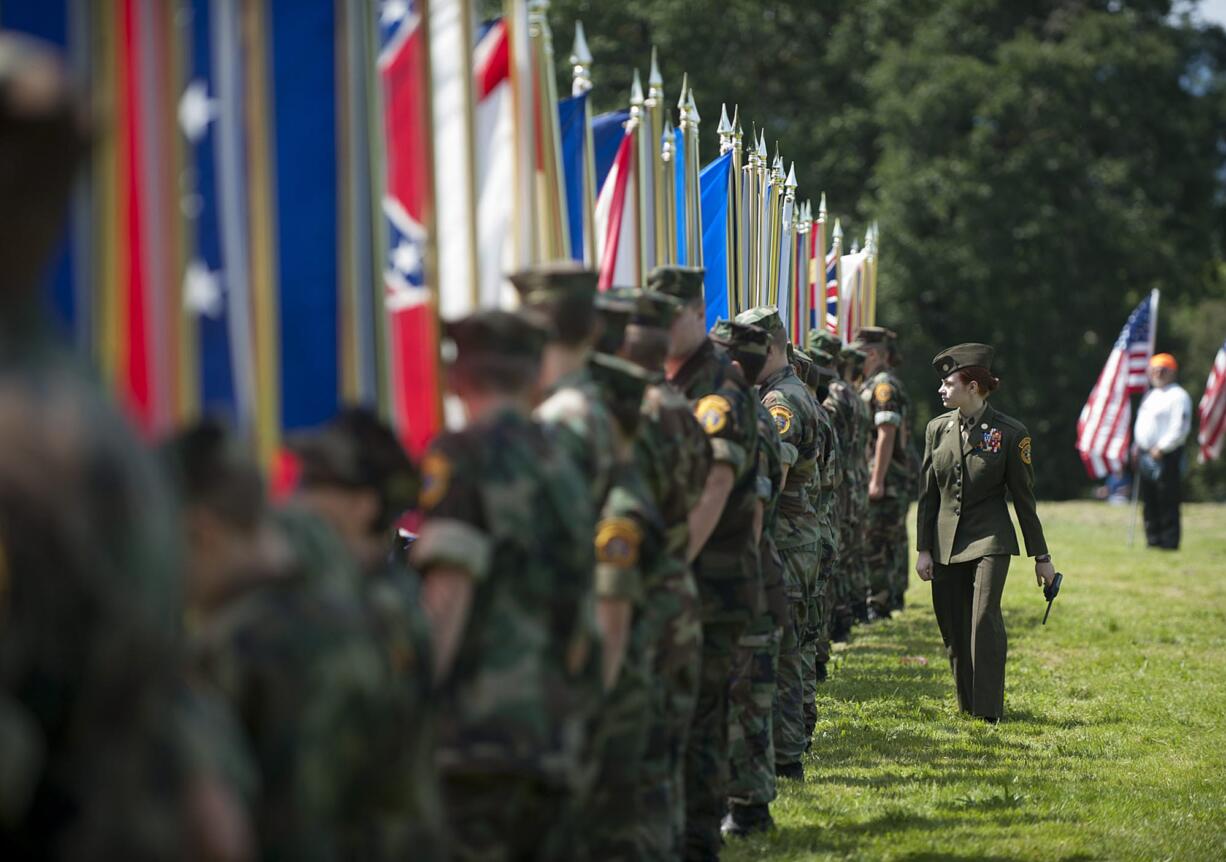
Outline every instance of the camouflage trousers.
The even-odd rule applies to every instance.
[[[675,860],[683,855],[685,822],[685,751],[698,692],[702,644],[699,591],[690,570],[685,566],[681,576],[669,578],[661,589],[648,593],[648,613],[659,616],[661,623],[653,670],[648,739],[640,773],[639,797],[638,846],[643,860]]]
[[[516,775],[448,774],[442,780],[443,797],[450,830],[450,858],[456,862],[519,862],[526,859],[547,862],[575,859],[572,837],[565,825],[569,791],[559,786],[549,785],[534,777]]]
[[[907,588],[909,543],[906,525],[906,518],[909,502],[905,497],[889,497],[870,503],[865,538],[864,557],[869,576],[869,589],[875,603],[888,608],[893,602],[900,602]]]
[[[641,618],[616,684],[603,701],[595,733],[594,746],[597,770],[580,836],[589,859],[616,862],[637,862],[642,856],[638,842],[643,761],[647,750],[654,690],[651,673],[654,656],[654,643],[649,650],[645,643],[645,621]]]
[[[869,575],[866,560],[867,545],[865,539],[869,513],[869,503],[866,492],[863,488],[857,487],[851,497],[850,516],[842,525],[846,533],[841,537],[841,546],[850,590],[855,604],[864,602],[869,590]],[[868,480],[867,476],[863,479],[865,488]]]
[[[833,616],[835,597],[834,580],[838,567],[838,553],[830,546],[824,543],[819,567],[818,588],[822,601],[818,604],[820,617],[813,629],[814,637],[803,653],[804,671],[804,698],[803,709],[806,742],[811,739],[817,721],[816,698],[818,679],[818,665],[827,663],[830,659],[829,626]]]
[[[729,729],[729,772],[728,799],[741,804],[768,804],[776,798],[775,755],[773,735],[773,714],[782,630],[768,614],[754,621],[738,642],[730,684]]]
[[[718,859],[722,842],[719,827],[725,809],[728,772],[728,689],[734,651],[746,624],[731,622],[710,622],[703,625],[702,657],[699,687],[685,757],[685,798],[686,814],[684,858],[694,860]]]
[[[789,602],[792,612],[792,626],[786,626],[781,640],[773,724],[776,765],[800,764],[807,740],[804,731],[804,665],[803,656],[806,637],[811,625],[818,622],[808,619],[812,610],[820,608],[817,577],[820,558],[820,544],[816,543],[780,550],[785,572],[785,584],[789,593]]]

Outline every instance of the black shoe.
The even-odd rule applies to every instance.
[[[991,725],[995,725],[999,723],[1000,718],[996,716],[975,716],[986,723]]]
[[[869,622],[867,601],[861,601],[852,605],[852,611],[855,621],[859,623],[865,623]]]
[[[776,777],[780,778],[802,782],[804,781],[804,776],[803,765],[799,762],[790,764],[776,764]]]
[[[827,662],[818,662],[816,666],[816,681],[819,683],[825,682],[828,678]]]
[[[744,838],[754,834],[762,833],[774,829],[775,825],[769,811],[769,806],[765,804],[743,805],[734,803],[730,806],[730,810],[721,823],[721,836],[725,838]]]

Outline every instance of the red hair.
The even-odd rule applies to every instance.
[[[979,392],[986,397],[997,389],[1000,383],[999,378],[993,376],[987,368],[980,366],[967,366],[954,372],[954,376],[958,377],[964,385],[969,385],[972,381],[978,384]]]

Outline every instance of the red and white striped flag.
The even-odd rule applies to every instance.
[[[1200,451],[1199,460],[1202,464],[1220,457],[1226,432],[1226,343],[1223,343],[1217,354],[1198,407],[1199,424],[1198,441]]]
[[[1128,456],[1131,437],[1131,395],[1145,393],[1148,384],[1147,373],[1149,361],[1153,354],[1157,317],[1158,291],[1154,290],[1129,316],[1081,413],[1077,427],[1077,448],[1087,471],[1091,477],[1100,479],[1121,469]]]
[[[624,135],[611,169],[597,200],[594,217],[599,265],[598,288],[603,291],[615,286],[629,286],[639,284],[639,260],[638,233],[636,221],[637,205],[637,192],[634,181],[634,169],[636,133],[632,129]]]

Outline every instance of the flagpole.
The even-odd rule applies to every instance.
[[[739,273],[738,262],[738,243],[736,230],[738,217],[737,196],[739,173],[738,169],[739,151],[735,138],[735,129],[726,111],[726,104],[721,104],[721,113],[717,131],[720,144],[720,156],[732,153],[732,162],[730,166],[730,180],[728,189],[729,201],[726,217],[728,247],[726,257],[728,309],[729,317],[733,317],[739,312],[737,278]]]
[[[657,198],[661,205],[657,209],[657,215],[661,222],[662,232],[662,241],[659,258],[662,264],[677,264],[678,256],[676,190],[676,153],[675,130],[671,119],[667,119],[664,124],[664,128],[660,146],[660,160],[662,165],[660,194]]]
[[[584,255],[585,265],[593,269],[598,266],[594,212],[596,191],[594,144],[591,121],[590,96],[583,104],[583,203]],[[591,71],[593,59],[588,46],[582,21],[576,21],[573,47],[569,60],[572,66],[572,96],[579,96],[589,93],[593,86]]]
[[[628,179],[635,192],[635,226],[637,271],[635,284],[642,284],[648,272],[648,264],[646,246],[646,220],[642,173],[645,168],[641,156],[642,150],[640,145],[644,129],[644,97],[639,72],[635,68],[632,83],[627,133],[634,135],[631,145],[632,176]]]
[[[702,233],[699,180],[700,174],[699,143],[699,128],[701,119],[693,95],[693,89],[691,85],[682,96],[684,107],[680,117],[683,133],[685,166],[686,196],[687,264],[693,267],[700,267],[704,266],[702,243]]]
[[[543,260],[556,260],[569,259],[571,255],[568,221],[564,216],[566,198],[561,160],[560,130],[557,106],[557,89],[553,58],[552,36],[547,17],[551,0],[529,0],[529,38],[532,44],[532,57],[535,68],[533,76],[539,86],[538,127],[540,132],[539,149],[543,164],[542,183],[543,215],[546,221],[546,229],[542,234],[543,243],[540,251]]]
[[[667,204],[662,193],[664,189],[662,150],[662,137],[665,113],[663,81],[658,62],[657,50],[653,45],[648,81],[647,97],[644,103],[644,113],[649,123],[649,132],[645,137],[645,152],[649,155],[651,170],[643,175],[649,177],[652,220],[651,255],[648,262],[652,265],[672,263],[672,255],[667,248],[667,228],[665,211]]]
[[[1134,541],[1137,512],[1139,505],[1140,452],[1136,458],[1132,459],[1133,483],[1131,499],[1131,513],[1129,523],[1129,548],[1133,545]],[[1158,320],[1159,290],[1156,288],[1151,290],[1150,300],[1151,306],[1151,316],[1148,343],[1148,351],[1151,359],[1154,353]]]

